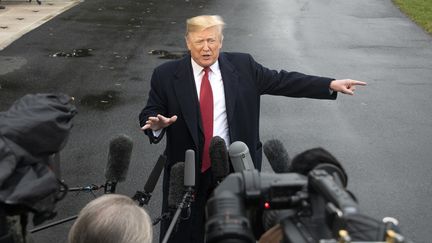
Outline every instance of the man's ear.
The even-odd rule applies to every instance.
[[[219,38],[220,42],[220,50],[222,48],[223,44],[224,35],[222,33]]]
[[[187,47],[189,51],[191,50],[190,46],[190,42],[189,41],[188,36],[185,36],[185,40]]]

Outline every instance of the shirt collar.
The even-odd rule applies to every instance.
[[[196,77],[201,73],[204,68],[204,67],[201,66],[194,61],[192,57],[191,60],[193,71],[194,76]],[[218,59],[214,64],[210,66],[210,69],[214,72],[215,70],[219,70],[219,66]]]

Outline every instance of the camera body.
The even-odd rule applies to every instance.
[[[357,202],[354,198],[344,187],[335,174],[331,173],[331,167],[323,169],[314,169],[307,176],[296,173],[282,173],[278,174],[259,172],[255,170],[246,170],[239,173],[233,173],[226,177],[215,189],[212,196],[207,203],[206,212],[207,216],[206,227],[206,243],[255,243],[266,230],[279,223],[282,229],[284,243],[340,242],[369,241],[386,241],[388,230],[395,231],[395,225],[378,221],[359,213]],[[406,242],[402,240],[393,242]]]
[[[256,242],[255,238],[262,233],[264,229],[261,219],[265,210],[270,208],[277,209],[296,208],[299,201],[294,197],[307,186],[307,177],[296,173],[280,174],[260,173],[256,170],[246,170],[241,173],[235,173],[231,174],[223,180],[213,192],[213,196],[207,202],[206,242],[210,243],[217,242]]]

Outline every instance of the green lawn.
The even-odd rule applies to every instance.
[[[413,20],[418,24],[424,28],[428,33],[432,34],[432,0],[393,0],[394,3],[405,13]]]

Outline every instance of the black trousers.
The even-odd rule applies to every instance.
[[[8,224],[6,217],[6,211],[4,206],[1,202],[0,204],[0,243],[14,243],[14,241],[9,229]]]

